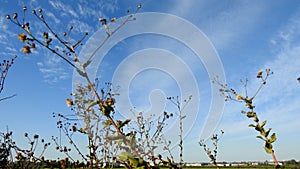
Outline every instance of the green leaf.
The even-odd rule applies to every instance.
[[[102,125],[105,127],[112,125],[111,121],[110,120],[106,120],[104,121],[103,121]]]
[[[91,60],[89,60],[85,62],[82,66],[84,69],[91,63]]]
[[[76,69],[77,73],[81,76],[86,77],[86,73],[85,73],[81,70],[77,68]]]
[[[269,137],[268,136],[271,130],[271,128],[270,128],[265,132],[265,134],[266,132],[265,137]]]
[[[262,130],[261,125],[260,127],[259,125],[255,127],[255,131],[256,130],[260,132],[262,132],[263,128]]]
[[[119,129],[120,129],[126,125],[131,121],[130,119],[126,119],[126,120],[122,122],[123,121],[116,121],[119,123],[117,125]]]
[[[272,153],[272,149],[265,147],[264,148],[267,154],[268,152],[269,154]]]
[[[96,100],[92,101],[90,101],[88,105],[85,109],[86,112],[88,109],[89,109],[93,106],[97,104],[99,102]]]
[[[110,140],[119,140],[124,138],[124,136],[119,134],[117,135],[108,135],[106,138]]]
[[[129,161],[131,165],[135,168],[139,166],[139,159],[137,158],[128,158]]]
[[[265,144],[265,148],[271,149],[271,151],[273,147],[272,144],[266,141]]]
[[[256,136],[256,137],[265,141],[265,139],[261,136]]]
[[[102,114],[106,116],[110,116],[110,114],[113,110],[114,109],[110,106],[105,106],[104,104],[101,108]]]
[[[130,137],[130,141],[129,139],[130,143],[130,148],[133,149],[137,146],[136,145],[135,134],[131,134]]]
[[[152,150],[154,150],[159,146],[152,146]]]
[[[134,157],[133,154],[132,154],[128,152],[120,152],[122,153],[118,154],[119,159],[123,161],[127,161],[129,158],[133,158]]]
[[[276,135],[277,134],[273,133],[270,138],[269,141],[271,143],[275,142],[277,138],[276,139]]]
[[[167,156],[167,161],[170,163],[172,163],[171,159],[168,157]]]
[[[250,127],[256,127],[256,125],[252,124],[247,125]]]
[[[145,168],[144,164],[143,166],[137,167],[135,168],[138,169],[145,169]]]
[[[267,122],[266,120],[261,123],[261,127],[264,127]]]
[[[255,115],[255,113],[253,112],[247,112],[247,117],[249,118],[253,118]]]

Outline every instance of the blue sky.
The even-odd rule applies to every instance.
[[[300,75],[300,61],[299,57],[300,49],[300,4],[295,0],[235,1],[231,0],[219,1],[178,0],[154,1],[147,0],[139,1],[99,1],[95,0],[85,1],[81,0],[75,1],[71,4],[67,1],[50,0],[46,2],[32,0],[20,2],[3,0],[0,9],[0,58],[9,58],[14,55],[18,55],[17,60],[9,72],[2,97],[17,94],[13,99],[0,102],[0,130],[5,131],[7,125],[13,131],[15,138],[22,143],[23,132],[38,133],[49,141],[52,135],[57,135],[56,120],[52,118],[52,112],[61,113],[70,113],[69,109],[65,104],[65,99],[69,97],[72,90],[72,84],[73,70],[66,64],[51,54],[40,48],[32,54],[26,55],[21,53],[22,43],[17,40],[17,36],[21,31],[5,19],[5,15],[20,12],[24,4],[30,9],[44,8],[45,16],[58,32],[64,32],[69,25],[73,25],[75,37],[80,37],[80,33],[88,31],[90,38],[97,30],[101,29],[101,24],[97,21],[99,17],[111,18],[124,16],[127,9],[134,10],[137,3],[142,3],[143,7],[140,12],[158,12],[171,14],[184,19],[194,25],[205,34],[215,48],[223,65],[227,83],[241,91],[239,80],[247,77],[250,81],[249,86],[250,91],[254,91],[259,82],[255,78],[257,70],[271,68],[275,73],[269,80],[266,86],[258,96],[256,101],[257,109],[261,119],[268,119],[268,126],[278,135],[278,139],[274,145],[279,160],[294,159],[300,159],[299,147],[300,135],[300,108],[299,99],[300,85],[296,80]],[[104,58],[99,67],[97,74],[101,81],[111,81],[117,67],[122,64],[125,58],[129,58],[135,52],[150,48],[163,49],[174,54],[188,65],[189,69],[195,77],[199,92],[199,99],[193,99],[200,108],[198,114],[192,126],[188,118],[185,122],[188,132],[185,138],[184,161],[209,161],[204,152],[198,145],[199,136],[210,107],[211,92],[210,82],[205,67],[190,50],[179,42],[168,37],[150,34],[134,36],[124,40],[113,47]],[[241,106],[235,103],[227,103],[222,114],[222,118],[218,124],[218,130],[223,129],[225,133],[219,144],[219,161],[229,161],[268,160],[272,157],[263,151],[263,143],[255,137],[257,133],[246,126],[251,122],[240,113]],[[136,75],[131,81],[129,93],[133,105],[140,111],[149,109],[151,105],[148,101],[149,93],[155,89],[165,92],[158,97],[176,95],[181,86],[175,83],[180,81],[175,77],[162,71],[148,70]],[[32,22],[32,28],[39,30],[40,26],[37,22]],[[172,71],[179,73],[184,72],[173,67]],[[158,63],[163,61],[157,58],[153,61]],[[141,63],[137,60],[130,63]],[[49,156],[53,156],[53,152],[49,152]],[[170,61],[170,66],[176,63]],[[171,29],[185,29],[180,27]],[[198,93],[191,93],[194,97]],[[157,24],[161,22],[158,17]],[[169,109],[169,103],[165,103]]]

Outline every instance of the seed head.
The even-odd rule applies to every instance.
[[[237,94],[239,95],[236,95],[236,99],[239,100],[243,99],[243,96],[241,94]]]
[[[26,11],[27,9],[27,7],[25,6],[23,6],[23,10]]]
[[[262,76],[263,70],[259,70],[257,74],[257,78],[261,78]]]
[[[46,32],[44,32],[43,35],[45,39],[48,39],[49,38],[49,34]]]
[[[23,42],[27,40],[27,38],[26,34],[22,33],[18,35],[18,39]]]
[[[115,17],[111,19],[111,22],[116,22],[117,18],[116,19]]]
[[[66,102],[67,106],[71,107],[71,106],[75,104],[73,103],[72,99],[67,99]]]
[[[36,49],[35,43],[32,43],[31,46],[32,49]]]
[[[13,15],[13,19],[17,19],[18,15],[19,14],[15,13]]]
[[[6,15],[6,19],[10,19],[10,15]]]
[[[30,47],[26,45],[26,46],[23,47],[22,52],[26,54],[32,53],[31,52]]]
[[[107,23],[107,20],[104,18],[99,18],[99,21],[104,25],[108,24]]]

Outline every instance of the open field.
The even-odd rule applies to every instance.
[[[257,166],[243,166],[231,167],[233,166],[229,167],[219,167],[222,169],[222,168],[227,169],[274,169],[274,166],[270,165],[261,165]],[[215,167],[211,166],[205,166],[201,167],[183,167],[183,169],[215,169]],[[300,169],[300,164],[296,165],[289,165],[283,166],[283,168],[288,169]],[[65,168],[68,169],[73,169],[71,168]],[[161,168],[164,169],[168,169],[166,168]],[[84,168],[87,169],[89,168]],[[121,169],[120,167],[119,169]]]

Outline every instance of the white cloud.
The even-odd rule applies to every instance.
[[[260,17],[263,13],[268,5],[261,1],[257,1],[254,3],[251,1],[204,1],[191,0],[189,1],[177,1],[173,4],[173,8],[170,12],[174,14],[185,18],[194,23],[207,34],[209,38],[213,43],[218,50],[223,49],[235,43],[245,34],[260,24]],[[200,11],[199,13],[195,13],[195,11]]]
[[[294,15],[278,32],[278,34],[270,40],[271,45],[275,48],[277,52],[274,60],[270,60],[262,65],[257,65],[266,68],[270,68],[274,71],[274,75],[271,75],[267,81],[267,83],[263,88],[254,101],[259,115],[262,120],[268,119],[269,127],[272,127],[279,132],[285,133],[286,132],[300,132],[295,126],[300,125],[299,117],[300,119],[300,107],[299,103],[300,97],[300,85],[297,80],[300,73],[300,61],[299,57],[300,49],[300,34],[298,30],[300,29],[300,13]],[[232,122],[238,118],[242,119],[242,114],[239,114],[241,107],[230,103],[231,107],[227,109],[224,117],[225,121],[222,122],[223,127],[229,129],[232,133],[240,134],[246,131],[247,127],[242,127],[245,122],[240,122],[241,127],[232,127]],[[250,70],[253,74],[253,78],[251,78],[248,86],[250,93],[250,97],[259,86],[259,80],[255,78],[257,70]],[[251,122],[251,120],[247,120],[247,118],[243,118],[246,121]],[[241,87],[239,91],[244,91]]]
[[[40,62],[37,62],[37,66],[39,67],[39,71],[43,74],[44,81],[47,83],[52,84],[59,82],[59,81],[68,79],[72,75],[70,75],[71,73],[69,69],[65,67],[63,67],[64,64],[61,59],[56,56],[55,56],[52,54],[46,54],[45,57],[44,61]]]
[[[77,8],[81,17],[86,18],[94,18],[95,22],[97,21],[97,18],[101,17],[105,18],[107,17],[101,10],[97,10],[88,6],[80,4],[79,5],[78,3]]]
[[[73,29],[78,32],[83,34],[85,32],[94,32],[94,28],[88,24],[82,21],[76,20],[74,19],[70,21],[70,24],[74,26],[74,28]]]
[[[265,9],[265,4],[259,1],[255,3],[248,1],[236,1],[236,3],[221,11],[207,20],[202,23],[204,28],[217,49],[222,49],[227,47],[233,44],[237,41],[241,40],[240,37],[255,27],[255,26],[261,24],[259,19],[261,15]]]
[[[61,2],[62,1],[53,0],[49,0],[49,4],[54,8],[62,13],[62,15],[64,15],[68,13],[69,14],[76,18],[78,18],[78,15],[70,5],[67,5]]]
[[[53,20],[57,25],[58,23],[59,25],[60,21],[52,12],[48,11],[45,13],[46,15],[47,16]]]

